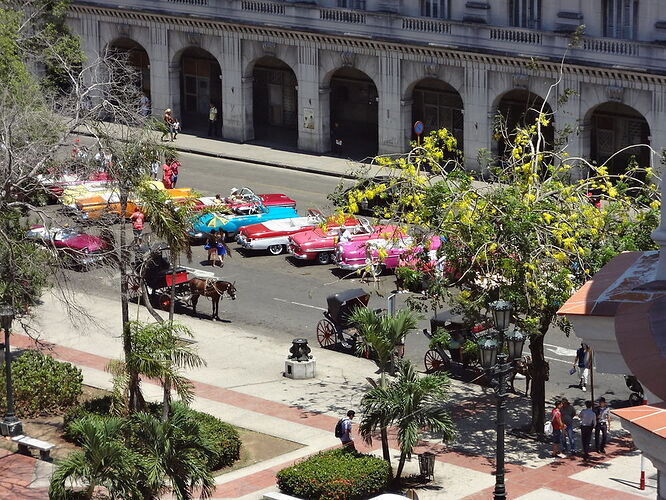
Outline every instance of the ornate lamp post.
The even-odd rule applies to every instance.
[[[11,370],[10,333],[12,321],[14,316],[14,311],[12,307],[7,305],[0,305],[0,323],[4,331],[5,338],[4,341],[4,358],[6,385],[6,412],[2,421],[0,421],[0,430],[3,436],[15,436],[22,433],[22,424],[15,415],[14,410],[13,383],[12,385]]]
[[[507,376],[513,369],[512,361],[521,357],[523,345],[526,337],[521,331],[515,328],[511,334],[505,335],[510,325],[512,310],[512,305],[505,301],[497,301],[490,304],[495,328],[498,333],[497,339],[488,338],[479,344],[481,365],[492,379],[497,400],[497,420],[496,427],[497,433],[496,456],[496,483],[494,493],[494,500],[503,500],[507,497],[504,480],[505,468],[504,462],[505,456],[504,443],[505,437],[506,413]]]

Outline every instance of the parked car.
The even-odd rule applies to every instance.
[[[113,182],[108,173],[101,171],[88,174],[69,173],[56,176],[48,175],[41,175],[37,176],[38,180],[46,189],[51,196],[55,198],[61,197],[64,191],[75,186],[88,186],[86,187],[102,186],[106,187],[107,184]]]
[[[339,229],[318,228],[297,233],[289,237],[289,243],[288,248],[291,255],[297,259],[306,260],[315,260],[320,264],[327,264],[333,261],[337,244],[343,231]],[[358,218],[359,224],[348,229],[350,240],[366,240],[381,237],[382,234],[391,235],[403,235],[400,229],[393,225],[383,225],[373,226],[364,218]]]
[[[75,228],[46,227],[42,225],[33,225],[26,234],[26,238],[40,243],[48,249],[54,250],[66,266],[84,269],[94,264],[99,263],[105,258],[105,253],[110,249],[108,243],[98,237],[83,232]]]
[[[254,224],[241,228],[237,237],[238,243],[244,248],[250,250],[267,250],[274,255],[279,255],[286,249],[291,235],[301,232],[314,229],[319,226],[324,226],[329,230],[336,230],[342,227],[358,227],[359,221],[354,217],[348,217],[341,220],[337,215],[326,218],[319,212],[315,210],[309,210],[307,216],[269,221],[264,223]]]
[[[421,254],[424,250],[423,245],[418,245],[412,237],[401,235],[390,237],[382,237],[363,240],[354,240],[338,244],[336,249],[335,260],[340,268],[346,270],[358,270],[367,266],[368,250],[369,248],[372,264],[375,268],[375,274],[379,274],[384,270],[392,270],[401,265],[408,264],[417,259],[417,255]],[[434,265],[437,259],[436,251],[442,245],[439,236],[431,236],[427,245],[429,261]]]
[[[216,212],[207,213],[194,217],[192,223],[192,228],[188,233],[190,239],[197,241],[203,240],[213,229],[218,230],[224,230],[228,238],[235,238],[241,227],[253,224],[279,219],[284,219],[298,217],[296,210],[291,207],[266,207],[262,205],[257,205],[252,208],[251,213],[244,213],[239,210],[234,210],[235,213],[229,214],[218,213]]]
[[[249,211],[255,205],[260,204],[269,207],[275,206],[296,207],[296,201],[283,194],[277,193],[259,194],[255,194],[253,190],[248,187],[232,188],[230,195],[227,197],[222,197],[218,198],[214,196],[198,198],[191,210],[202,210],[209,207],[224,206],[242,211]]]

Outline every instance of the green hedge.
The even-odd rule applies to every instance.
[[[12,379],[16,412],[19,417],[26,418],[46,414],[57,414],[75,405],[82,392],[83,377],[80,369],[69,363],[58,361],[51,357],[34,350],[28,350],[12,361]],[[0,406],[6,409],[6,383],[3,369],[0,375]]]
[[[240,456],[241,441],[237,431],[232,425],[228,424],[209,414],[188,409],[191,416],[200,426],[202,433],[212,440],[218,443],[215,457],[209,465],[212,470],[216,470],[232,465]],[[87,415],[93,414],[101,416],[109,415],[112,400],[110,395],[87,401],[86,402],[67,411],[64,416],[64,438],[77,444],[78,439],[71,429],[72,422]],[[162,412],[162,404],[148,403],[147,411],[156,416],[160,416]]]
[[[217,470],[232,465],[240,456],[241,441],[238,433],[232,425],[228,424],[209,414],[192,410],[190,410],[194,419],[200,424],[202,433],[207,435],[211,439],[218,443],[217,460],[210,464],[211,470]]]
[[[295,465],[281,470],[277,475],[277,482],[280,489],[287,494],[312,500],[353,500],[366,498],[378,494],[386,488],[391,478],[391,469],[387,462],[374,456],[366,455],[341,448],[317,454]]]

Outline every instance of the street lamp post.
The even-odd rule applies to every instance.
[[[4,331],[5,338],[4,341],[4,357],[6,388],[6,411],[3,419],[0,423],[0,431],[3,436],[15,436],[22,433],[22,425],[14,413],[14,402],[13,387],[11,375],[10,329],[14,315],[14,311],[12,307],[7,305],[0,305],[0,323]]]
[[[496,481],[494,493],[494,500],[506,500],[506,491],[504,479],[505,471],[505,453],[504,449],[506,418],[507,375],[513,371],[512,361],[521,357],[525,336],[522,332],[515,328],[510,335],[504,335],[510,326],[512,310],[512,305],[505,301],[497,301],[490,304],[495,328],[499,334],[497,339],[488,338],[479,344],[480,360],[482,366],[492,379],[497,400],[496,443]],[[506,344],[507,352],[503,352]]]

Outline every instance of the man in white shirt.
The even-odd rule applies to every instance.
[[[217,119],[218,111],[215,105],[211,101],[209,112],[209,120],[208,135],[209,137],[213,136],[217,136]]]
[[[581,411],[579,415],[581,428],[581,435],[583,451],[583,458],[588,461],[589,458],[589,452],[592,434],[592,432],[596,424],[596,415],[592,407],[592,401],[587,400],[586,403],[586,408]]]

